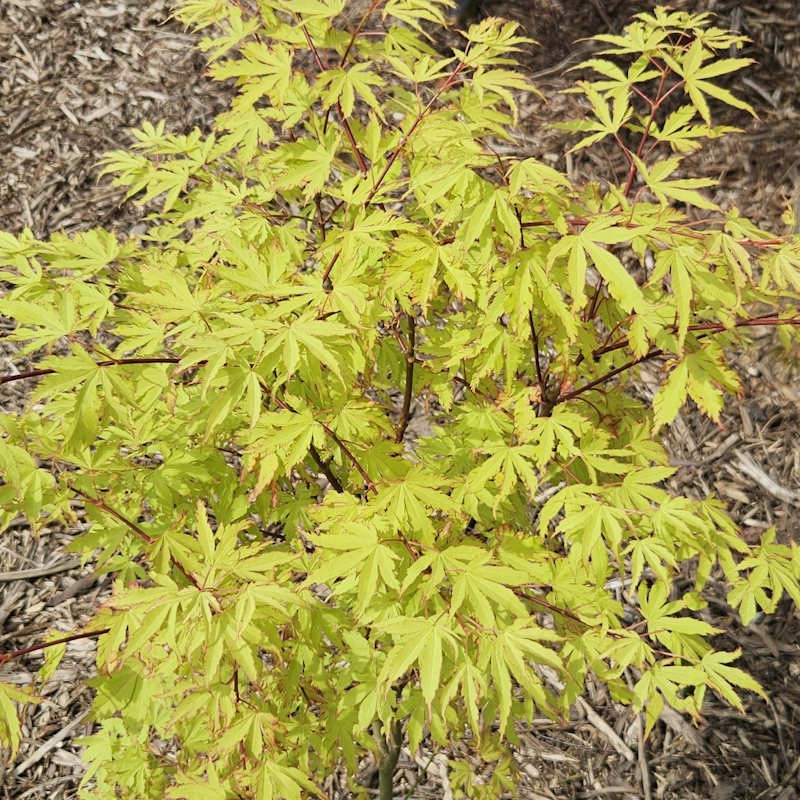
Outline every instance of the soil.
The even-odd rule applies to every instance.
[[[206,79],[202,56],[191,47],[197,39],[169,18],[169,0],[4,0],[0,4],[0,130],[0,229],[18,231],[27,226],[39,235],[105,225],[122,232],[141,231],[142,210],[124,201],[106,179],[97,180],[96,162],[105,151],[130,145],[129,128],[145,120],[165,119],[168,128],[181,132],[204,126],[224,107],[231,88]],[[596,798],[687,800],[794,800],[800,795],[800,615],[788,601],[774,615],[742,628],[721,599],[708,609],[708,620],[725,631],[718,646],[743,651],[739,664],[760,679],[771,700],[747,695],[743,714],[710,698],[700,727],[666,713],[645,742],[639,718],[612,703],[600,687],[592,687],[567,724],[540,724],[522,732],[516,754],[524,778],[519,792],[525,800]],[[748,352],[739,356],[746,391],[740,400],[730,402],[718,426],[688,408],[671,427],[666,439],[677,471],[672,488],[691,495],[719,494],[748,539],[775,525],[782,540],[796,539],[800,500],[800,351],[783,352],[773,331],[766,330]],[[744,130],[706,150],[696,172],[722,181],[716,198],[722,205],[735,204],[758,223],[783,231],[780,215],[800,188],[800,78],[800,18],[796,1],[683,0],[672,5],[717,13],[720,26],[735,28],[752,38],[744,53],[757,61],[732,87],[758,110],[758,120],[736,112],[724,120]],[[524,65],[550,102],[529,98],[523,108],[520,148],[583,180],[617,167],[612,152],[567,157],[564,137],[546,125],[576,112],[576,97],[556,94],[573,80],[566,70],[585,57],[587,44],[575,41],[599,31],[619,32],[630,15],[655,4],[636,0],[544,0],[484,2],[478,11],[516,18],[541,45],[522,56]],[[53,629],[69,631],[86,621],[109,587],[64,553],[72,532],[52,529],[34,536],[20,519],[0,539],[0,650],[24,647]],[[74,642],[39,704],[25,716],[21,751],[12,765],[0,757],[0,800],[75,798],[82,770],[80,738],[92,729],[85,717],[92,697],[82,680],[93,669],[93,644]],[[400,764],[400,794],[413,785],[414,798],[452,798],[444,754],[427,753],[415,761],[406,753]],[[1,680],[26,685],[41,662],[34,655],[0,669]],[[0,341],[0,374],[21,366],[11,347]],[[23,398],[3,387],[0,411],[13,410]],[[644,376],[641,392],[652,392]],[[34,574],[18,572],[45,566]]]

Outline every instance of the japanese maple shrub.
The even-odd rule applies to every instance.
[[[800,270],[798,240],[763,232],[733,209],[722,211],[704,190],[714,182],[687,174],[682,158],[727,131],[711,122],[715,103],[749,109],[716,79],[747,64],[726,55],[741,39],[713,26],[709,16],[659,10],[637,16],[622,36],[599,36],[600,52],[583,65],[586,118],[566,125],[583,136],[573,149],[614,141],[626,158],[627,175],[585,185],[534,159],[513,156],[517,92],[531,90],[510,55],[531,44],[508,22],[488,18],[466,31],[463,47],[444,57],[431,46],[426,32],[446,19],[445,0],[374,0],[349,28],[342,0],[181,0],[175,12],[186,24],[211,34],[202,42],[214,79],[235,79],[239,92],[208,133],[173,134],[144,122],[131,149],[106,155],[103,168],[140,203],[159,202],[145,235],[123,240],[102,229],[39,241],[29,233],[0,235],[1,314],[17,323],[8,338],[37,363],[0,378],[30,384],[29,410],[0,415],[0,526],[24,513],[33,527],[89,521],[73,548],[115,578],[113,594],[78,635],[97,637],[95,732],[86,739],[85,798],[293,798],[316,793],[339,764],[353,777],[364,754],[374,753],[386,800],[400,749],[431,740],[439,748],[467,736],[480,754],[498,762],[489,784],[477,788],[455,761],[450,779],[458,792],[493,796],[512,785],[515,727],[536,715],[564,716],[591,680],[655,724],[665,704],[697,718],[708,689],[739,707],[738,690],[761,691],[755,680],[731,664],[739,654],[714,649],[715,628],[699,617],[711,572],[729,587],[728,601],[746,623],[788,594],[800,601],[800,552],[765,535],[757,546],[744,542],[718,499],[674,496],[664,486],[673,471],[656,436],[690,399],[714,420],[740,382],[727,354],[756,325],[778,326],[788,344],[795,338]],[[17,713],[35,694],[0,683],[0,732],[13,751],[20,743]],[[64,649],[63,632],[2,660],[42,648],[46,680]],[[651,406],[634,390],[644,371],[660,384]],[[695,585],[677,593],[673,579],[689,567]]]

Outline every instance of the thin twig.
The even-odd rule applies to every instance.
[[[356,457],[351,451],[332,429],[324,423],[320,422],[319,423],[328,436],[337,444],[351,462],[361,476],[367,489],[378,495],[378,490],[376,486]]]
[[[347,446],[335,432],[327,425],[320,421],[316,421],[323,429],[328,437],[332,439],[342,451],[361,476],[368,490],[378,494],[377,487],[351,450]],[[298,413],[294,408],[276,396],[275,402],[284,409],[293,413]],[[262,383],[262,389],[269,393],[268,387]]]
[[[413,314],[408,314],[408,346],[405,352],[406,369],[405,372],[405,385],[403,401],[400,418],[400,422],[394,440],[398,443],[402,442],[410,419],[410,408],[413,395],[413,386],[415,355],[415,322]]]
[[[87,503],[96,507],[116,519],[133,532],[148,545],[154,544],[156,539],[150,535],[135,523],[127,518],[115,509],[107,505],[104,501],[93,497],[76,488],[72,487],[72,491],[83,499]],[[186,569],[180,561],[176,559],[174,555],[170,555],[170,563],[180,571],[184,576],[196,589],[202,589],[201,583],[197,577]]]
[[[417,116],[408,131],[401,138],[388,160],[382,172],[376,180],[366,198],[365,205],[370,203],[379,190],[389,172],[410,138],[442,94],[454,84],[460,74],[467,66],[465,62],[460,62],[452,73],[446,78],[422,111]]]
[[[384,0],[373,0],[372,4],[366,9],[354,30],[342,57],[340,67],[344,67],[346,64],[352,49],[367,20],[376,9],[386,1]]]
[[[22,570],[13,571],[0,573],[0,583],[19,581],[48,576],[71,570],[81,566],[81,559],[71,559],[55,564]]]
[[[689,326],[689,330],[699,331],[698,339],[739,327],[776,326],[785,324],[800,325],[800,318],[796,317],[785,319],[774,317],[763,317],[737,321],[730,329],[721,323],[705,323]],[[663,349],[658,348],[650,351],[640,358],[635,358],[577,389],[562,393],[556,399],[555,404],[569,400],[606,382],[617,375],[638,364],[667,354]],[[620,348],[627,344],[627,339],[622,342],[618,342],[596,351],[596,356]]]
[[[79,496],[86,502],[115,518],[133,532],[147,544],[151,545],[156,541],[139,526],[111,507],[101,500],[93,497],[80,490],[73,487],[72,491]]]
[[[344,492],[343,486],[339,480],[331,470],[329,462],[325,461],[313,443],[308,447],[312,457],[317,464],[320,470],[324,475],[335,491],[340,494]]]
[[[541,400],[544,401],[546,394],[546,382],[543,373],[540,361],[539,344],[538,336],[535,327],[532,311],[529,308],[528,316],[531,334],[537,378]]]
[[[75,634],[46,642],[42,642],[8,653],[0,654],[0,666],[10,661],[21,657],[28,654],[61,644],[65,644],[77,640],[96,637],[109,632],[110,628],[102,629]]]
[[[344,132],[347,137],[361,173],[365,177],[369,171],[365,160],[359,149],[351,127],[344,113],[340,102],[337,100],[335,105],[341,121]],[[318,50],[314,44],[306,25],[301,22],[301,27],[316,64],[321,73],[329,69],[322,60]]]
[[[605,383],[617,375],[629,369],[638,364],[661,356],[665,354],[663,350],[656,349],[649,352],[640,358],[633,359],[618,367],[610,371],[604,375],[574,390],[559,394],[554,403],[555,405],[574,398],[585,392],[593,389]]]
[[[775,327],[783,325],[800,326],[800,316],[788,318],[783,318],[772,315],[765,316],[735,321],[732,325],[728,326],[722,323],[709,322],[689,325],[687,331],[700,333],[699,338],[718,333],[722,333],[736,328],[753,327]],[[609,344],[592,351],[592,356],[596,359],[604,354],[618,350],[628,346],[629,342],[628,337],[622,337]],[[675,334],[678,330],[678,325],[673,325],[667,330]]]
[[[169,363],[179,363],[181,359],[174,357],[142,357],[139,358],[110,359],[96,362],[96,366],[101,367],[118,366],[136,364]],[[38,369],[12,375],[0,376],[0,385],[19,380],[30,379],[56,373],[57,370],[50,368],[45,369]]]
[[[637,150],[636,157],[641,158],[652,127],[655,121],[656,115],[665,99],[675,87],[671,88],[664,96],[662,94],[666,80],[671,71],[667,65],[660,69],[661,75],[654,101],[648,101],[650,105],[650,114],[643,130]],[[627,148],[618,137],[616,137],[619,144],[629,162],[629,169],[623,193],[626,198],[630,195],[637,170],[635,161]],[[597,284],[584,318],[585,323],[592,320],[596,315],[601,293],[605,283],[602,275]]]

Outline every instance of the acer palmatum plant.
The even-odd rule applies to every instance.
[[[717,630],[697,615],[711,571],[723,578],[743,622],[774,609],[784,592],[799,600],[800,554],[767,534],[755,547],[743,541],[718,499],[674,496],[663,485],[673,472],[657,436],[690,398],[713,419],[740,383],[725,348],[746,346],[751,326],[778,325],[787,341],[796,339],[800,259],[797,240],[763,232],[733,209],[724,212],[702,192],[714,182],[686,175],[682,157],[730,130],[712,125],[713,104],[748,107],[716,81],[747,61],[720,56],[741,40],[700,16],[658,9],[638,16],[621,36],[597,36],[604,49],[582,66],[595,76],[576,85],[587,103],[587,118],[565,126],[583,135],[575,150],[612,138],[630,165],[624,181],[581,185],[535,159],[514,157],[515,93],[532,88],[513,64],[513,51],[529,45],[511,23],[489,18],[468,29],[465,46],[446,58],[430,46],[423,26],[444,24],[447,7],[441,0],[374,0],[352,30],[342,20],[343,0],[182,0],[175,13],[188,25],[215,32],[202,42],[213,78],[237,80],[238,94],[208,133],[172,134],[145,122],[132,149],[106,155],[103,169],[140,202],[160,201],[144,235],[123,241],[101,229],[39,241],[29,233],[0,235],[1,314],[14,320],[20,358],[36,357],[36,370],[1,377],[31,382],[29,410],[0,416],[0,524],[25,514],[33,526],[76,520],[76,504],[90,524],[73,548],[115,578],[113,595],[76,636],[97,636],[95,732],[86,739],[85,798],[291,798],[322,793],[323,780],[343,762],[353,778],[365,753],[377,759],[382,800],[389,800],[400,747],[416,750],[427,736],[440,748],[468,735],[477,752],[498,762],[488,783],[476,787],[455,763],[451,781],[458,792],[494,796],[512,786],[515,727],[536,715],[564,716],[592,679],[655,725],[664,704],[697,718],[708,689],[738,707],[737,691],[761,688],[712,642]],[[0,683],[0,734],[15,750],[21,737],[15,707],[34,695]],[[644,363],[661,379],[651,408],[630,392]],[[66,644],[63,633],[38,645],[47,655],[40,679],[51,675]],[[693,564],[694,589],[677,594],[673,578]]]

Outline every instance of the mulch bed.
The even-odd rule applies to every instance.
[[[225,105],[229,89],[205,79],[203,58],[191,47],[196,38],[169,19],[166,0],[5,0],[0,5],[0,116],[7,122],[0,134],[0,229],[18,231],[27,226],[38,235],[105,225],[122,232],[140,230],[142,210],[120,201],[120,193],[96,177],[95,162],[106,151],[130,144],[128,129],[144,120],[166,119],[167,127],[180,132],[207,125]],[[687,800],[794,800],[800,795],[800,616],[790,603],[782,603],[778,613],[742,628],[729,613],[722,593],[708,610],[708,619],[726,632],[718,644],[725,649],[743,649],[739,665],[755,674],[770,695],[770,702],[747,695],[744,715],[710,698],[700,728],[668,713],[645,743],[639,719],[611,702],[600,687],[590,691],[567,724],[541,723],[522,733],[516,755],[522,770],[521,796],[526,800],[596,798]],[[673,489],[697,496],[714,492],[728,503],[733,516],[752,541],[773,524],[782,540],[796,539],[800,500],[800,353],[782,353],[772,330],[763,332],[753,350],[740,356],[745,396],[729,405],[718,427],[688,408],[670,429],[667,442],[677,469]],[[733,88],[759,110],[759,121],[737,113],[724,120],[745,130],[706,149],[697,170],[722,182],[717,201],[735,204],[757,222],[777,227],[786,201],[797,198],[800,175],[799,123],[800,20],[795,1],[752,2],[681,0],[680,7],[715,11],[721,25],[735,28],[753,38],[745,53],[759,61]],[[540,0],[485,3],[484,10],[517,18],[542,45],[524,56],[525,65],[549,99],[547,106],[532,97],[524,109],[520,145],[529,153],[582,178],[608,169],[614,156],[577,154],[567,161],[563,136],[544,126],[575,111],[575,97],[554,94],[572,80],[564,71],[581,59],[585,47],[572,41],[602,30],[620,30],[629,14],[654,4],[616,0]],[[46,530],[34,537],[21,520],[0,539],[0,651],[28,645],[53,629],[68,631],[84,623],[109,587],[63,552],[74,531]],[[81,684],[93,665],[93,644],[74,642],[40,704],[25,715],[23,748],[13,765],[0,758],[0,800],[73,799],[83,768],[77,738],[91,731],[85,719],[92,693]],[[423,753],[400,761],[400,770],[416,798],[452,798],[444,754]],[[34,655],[2,668],[2,680],[26,685],[42,660]],[[0,394],[0,411],[16,409],[25,399],[14,383]],[[13,370],[13,349],[0,340],[0,374]],[[476,761],[476,776],[486,768]]]

